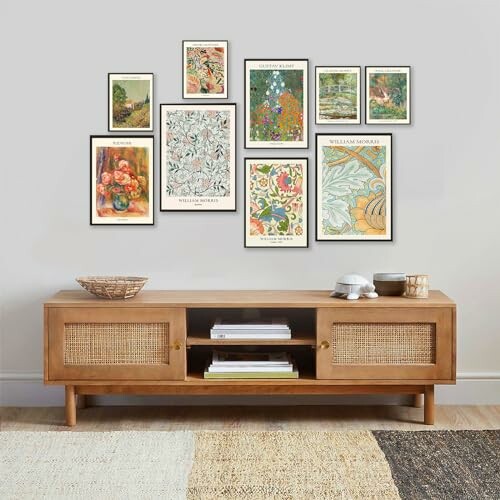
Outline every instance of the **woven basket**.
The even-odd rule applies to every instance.
[[[90,276],[88,277],[84,277],[76,278],[76,281],[85,289],[96,296],[108,299],[124,299],[134,297],[142,288],[149,278],[142,277],[114,276]]]

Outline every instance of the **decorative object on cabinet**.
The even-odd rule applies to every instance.
[[[330,295],[331,297],[344,298],[348,300],[356,300],[362,297],[373,299],[378,297],[378,295],[375,291],[375,286],[365,278],[359,274],[349,273],[338,278],[334,291],[332,291]]]
[[[373,282],[375,286],[375,291],[381,296],[401,296],[405,293],[406,274],[402,273],[375,273],[373,277]]]
[[[423,299],[428,298],[429,290],[429,276],[425,274],[414,274],[412,275],[407,275],[406,278],[405,297]]]
[[[308,60],[283,59],[279,60],[267,59],[259,60],[245,59],[245,148],[308,148]]]
[[[153,197],[153,136],[90,136],[91,175],[91,188],[90,221],[91,225],[150,225],[154,223]]]
[[[45,337],[44,382],[48,384],[66,386],[66,417],[68,426],[76,423],[75,396],[102,394],[239,395],[287,395],[382,394],[425,394],[424,422],[432,425],[434,416],[434,385],[456,383],[455,345],[455,304],[440,291],[431,291],[428,299],[408,300],[402,297],[382,297],[372,300],[348,301],[329,297],[328,291],[144,291],[128,301],[110,301],[94,297],[83,291],[61,291],[45,303]],[[213,349],[234,351],[244,344],[259,352],[285,351],[293,357],[299,374],[296,380],[204,380],[204,371]],[[255,339],[239,340],[211,339],[209,331],[215,319],[231,312],[240,317],[248,308],[287,317],[293,338],[267,340]]]
[[[286,247],[308,247],[308,158],[289,158],[285,159],[269,158],[245,158],[245,247],[281,248]]]
[[[160,157],[161,201],[160,210],[165,211],[236,211],[236,104],[160,104]]]
[[[129,73],[125,74],[113,73],[108,73],[108,130],[124,132],[129,131],[153,131],[153,116],[152,109],[154,109],[153,90],[153,73]]]
[[[227,84],[228,66],[228,41],[183,41],[183,99],[228,98]]]
[[[393,66],[379,67],[367,66],[365,69],[365,80],[366,96],[365,103],[366,107],[365,112],[365,124],[411,124],[411,116],[410,66]]]
[[[316,66],[315,93],[315,120],[316,124],[361,124],[361,82],[361,67]]]
[[[76,281],[86,290],[90,293],[98,297],[109,299],[125,299],[134,297],[143,287],[149,278],[143,277],[119,276],[88,276],[76,278]]]
[[[392,241],[392,134],[386,134],[316,134],[316,241]]]

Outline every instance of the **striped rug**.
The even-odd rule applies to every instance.
[[[73,499],[220,499],[413,499],[500,499],[500,431],[438,431],[240,432],[0,432],[0,499]]]

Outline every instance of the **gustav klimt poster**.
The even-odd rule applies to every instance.
[[[245,201],[245,247],[307,247],[308,243],[307,184],[307,158],[298,159],[252,158],[245,161],[246,178]]]
[[[347,135],[316,134],[317,165],[317,205],[316,210],[317,240],[392,240],[391,168],[392,134],[357,134]]]
[[[245,60],[245,148],[308,148],[308,60]]]

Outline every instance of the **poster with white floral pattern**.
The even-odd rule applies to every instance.
[[[235,168],[235,144],[236,104],[204,104],[200,105],[162,104],[160,108],[161,162],[160,172],[161,180],[161,211],[236,211],[235,184],[236,179]]]

